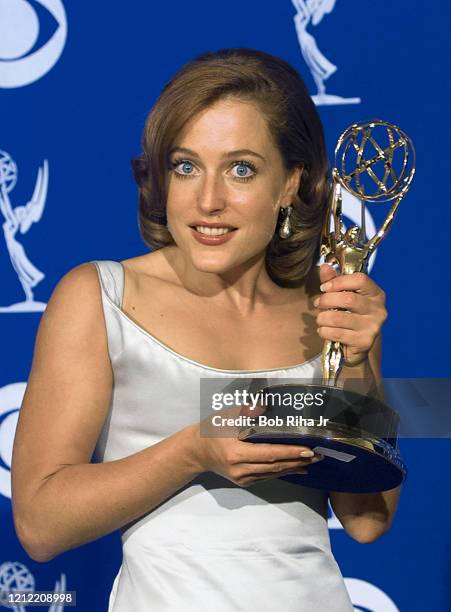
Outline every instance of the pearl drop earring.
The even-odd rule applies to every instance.
[[[281,225],[278,233],[279,233],[280,238],[285,239],[291,235],[292,231],[290,216],[293,208],[291,204],[285,208],[285,216],[284,220]]]

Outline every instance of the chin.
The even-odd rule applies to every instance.
[[[192,264],[195,269],[201,272],[220,274],[227,272],[238,265],[240,265],[236,262],[232,262],[229,257],[219,255],[203,256],[195,256],[191,257]]]
[[[196,270],[207,273],[222,274],[230,272],[247,264],[249,260],[255,257],[256,253],[250,253],[244,252],[245,248],[224,249],[220,253],[218,246],[211,249],[190,250],[189,255],[189,259]]]

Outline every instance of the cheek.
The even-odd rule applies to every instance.
[[[277,219],[272,210],[268,209],[264,210],[260,207],[256,210],[254,215],[247,215],[241,219],[241,238],[244,244],[252,249],[256,247],[260,248],[266,246],[271,240],[274,234],[276,227]]]
[[[193,207],[192,200],[186,190],[183,190],[176,187],[169,187],[167,192],[166,207],[166,211],[167,217],[172,219],[173,223],[193,215],[192,214]]]
[[[175,180],[171,179],[169,179],[166,192],[167,202],[176,201],[180,199],[182,194],[182,191],[180,187]]]
[[[278,209],[276,196],[273,196],[268,189],[259,188],[254,191],[235,193],[236,197],[233,204],[233,211],[231,215],[242,228],[242,240],[247,241],[250,247],[258,245],[260,247],[269,243],[273,236],[277,222],[278,216]]]
[[[261,226],[271,226],[276,223],[278,214],[278,208],[277,201],[266,193],[259,194],[255,194],[241,205],[242,216],[251,222],[257,220]]]

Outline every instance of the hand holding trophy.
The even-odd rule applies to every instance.
[[[391,489],[399,485],[406,476],[406,469],[401,459],[397,445],[399,415],[379,399],[336,386],[344,361],[343,344],[327,340],[322,351],[322,384],[284,384],[265,387],[260,392],[266,407],[264,423],[241,429],[240,439],[253,442],[301,443],[324,455],[325,460],[310,467],[308,474],[282,477],[302,485],[329,490],[349,492],[373,492]],[[367,273],[369,259],[391,226],[398,206],[410,187],[415,171],[415,152],[410,138],[397,126],[380,120],[352,124],[338,139],[335,151],[335,166],[332,173],[332,189],[322,234],[321,253],[326,263],[332,264],[342,274]],[[366,233],[366,203],[391,202],[389,211],[379,230],[369,239]],[[345,229],[342,218],[342,188],[361,201],[361,223]],[[295,398],[307,396],[321,398],[320,406],[313,404],[302,406],[302,418],[294,416],[291,409],[295,404]],[[285,400],[287,396],[293,400],[291,404]]]
[[[321,252],[326,262],[338,266],[341,274],[351,274],[357,272],[367,272],[369,258],[386,234],[393,220],[398,207],[409,188],[415,172],[415,153],[411,139],[395,125],[379,120],[369,122],[354,124],[344,131],[338,140],[335,150],[335,166],[332,173],[333,183],[330,202],[323,230]],[[323,375],[324,382],[335,384],[343,362],[343,350],[341,343],[326,341],[322,355]],[[395,200],[383,224],[373,237],[367,239],[365,225],[365,202],[387,202]],[[342,198],[341,187],[361,200],[361,226],[354,225],[345,230],[342,221]],[[371,149],[370,158],[367,150]],[[395,173],[399,167],[399,174]]]

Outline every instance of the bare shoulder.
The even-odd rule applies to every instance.
[[[94,263],[89,262],[81,264],[67,272],[58,282],[53,291],[43,316],[48,318],[54,314],[56,310],[62,308],[63,310],[70,309],[74,303],[78,312],[101,306],[100,296],[101,296],[98,274]]]
[[[47,340],[52,339],[52,343],[61,343],[61,347],[65,346],[69,347],[72,341],[77,343],[80,349],[93,350],[97,349],[104,350],[106,343],[105,324],[98,273],[93,263],[84,263],[68,271],[59,281],[53,291],[41,320],[38,332],[38,341],[44,336]],[[45,350],[47,343],[38,342],[35,348],[38,352],[36,359],[41,356],[41,349]]]
[[[20,516],[27,511],[33,494],[49,476],[66,465],[89,462],[92,453],[108,411],[112,390],[112,372],[109,356],[99,281],[95,265],[91,263],[85,263],[71,270],[60,279],[53,292],[40,322],[36,339],[31,370],[21,407],[14,445],[12,464],[12,481],[14,510]]]
[[[110,375],[110,367],[100,285],[97,271],[93,263],[84,263],[68,271],[60,280],[53,291],[40,322],[36,339],[31,375],[31,379],[46,371],[55,376],[64,375],[64,381],[71,368],[80,369],[82,360],[85,365],[89,362],[107,380]]]

